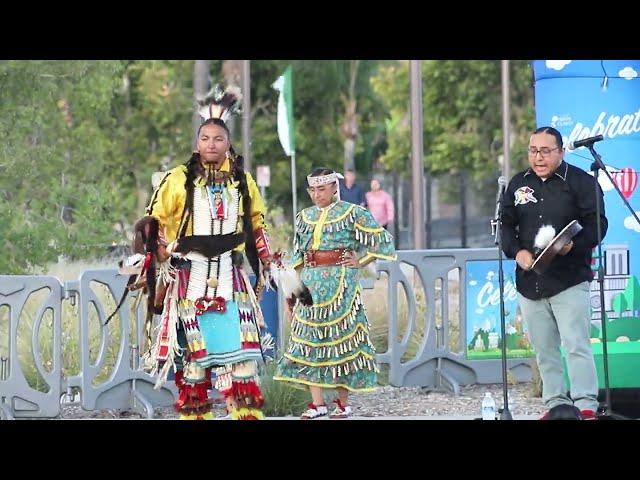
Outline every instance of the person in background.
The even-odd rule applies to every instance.
[[[355,183],[356,177],[355,171],[351,169],[346,169],[344,176],[344,181],[340,182],[340,200],[365,207],[367,207],[364,189],[359,184]]]
[[[384,228],[388,230],[394,220],[395,209],[391,195],[382,189],[379,181],[373,178],[370,183],[371,190],[365,194],[366,202],[369,210],[376,221]]]

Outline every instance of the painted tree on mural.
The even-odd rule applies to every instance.
[[[618,318],[612,320],[607,322],[607,341],[614,341],[622,337],[633,341],[640,340],[640,284],[635,276],[631,276],[624,291],[613,298],[612,305],[614,311],[618,314]]]
[[[617,318],[610,318],[605,312],[603,316],[607,326],[607,341],[611,342],[627,340],[633,341],[640,340],[640,284],[635,276],[631,276],[624,291],[615,296],[612,301],[612,309],[617,314]],[[602,329],[592,324],[590,331],[590,337],[602,340]],[[596,318],[599,318],[599,311]]]
[[[619,316],[624,312],[631,311],[633,316],[638,317],[640,309],[640,284],[635,276],[631,276],[624,291],[614,297],[612,303],[613,309]]]

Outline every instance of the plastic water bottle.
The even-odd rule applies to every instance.
[[[482,420],[496,420],[496,405],[494,400],[490,392],[486,392],[482,402]]]

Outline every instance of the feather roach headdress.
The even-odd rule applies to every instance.
[[[203,121],[213,118],[218,118],[225,122],[233,115],[241,113],[241,102],[243,97],[239,88],[234,86],[230,86],[224,89],[218,83],[203,97],[196,99],[199,106],[198,111]]]

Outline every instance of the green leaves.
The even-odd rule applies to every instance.
[[[0,105],[0,133],[5,140],[0,147],[0,219],[7,228],[1,233],[13,254],[0,259],[0,271],[8,273],[24,273],[34,266],[42,266],[62,255],[72,258],[83,258],[104,254],[112,243],[125,243],[129,240],[113,228],[115,223],[127,225],[141,215],[151,190],[151,173],[169,167],[177,159],[183,163],[191,152],[192,82],[193,61],[11,61],[0,63],[0,81],[3,99]]]
[[[424,157],[426,168],[433,173],[454,172],[467,169],[477,181],[500,170],[497,159],[502,152],[502,121],[500,61],[453,61],[433,60],[422,62],[423,88]],[[382,67],[371,80],[374,91],[383,101],[387,109],[386,131],[388,147],[381,160],[387,168],[406,171],[410,152],[410,133],[408,61],[403,61]],[[515,144],[526,143],[527,136],[534,126],[532,93],[533,89],[528,62],[523,61],[511,61],[512,127],[515,131]],[[514,169],[523,164],[524,156],[513,158]]]
[[[67,61],[0,61],[0,241],[8,254],[0,256],[0,273],[27,273],[62,256],[82,258],[104,253],[107,245],[129,243],[124,231],[142,214],[151,192],[151,173],[185,163],[192,151],[193,80],[194,62],[185,60]],[[296,147],[298,209],[312,204],[305,191],[305,175],[315,166],[343,169],[346,120],[356,118],[355,166],[362,179],[377,165],[409,174],[410,134],[408,61],[323,61],[253,60],[251,66],[252,133],[251,154],[253,167],[263,164],[271,166],[271,184],[266,193],[268,207],[281,207],[288,223],[291,201],[290,161],[279,144],[276,127],[277,92],[270,86],[288,65],[292,65]],[[448,174],[468,170],[476,185],[499,170],[497,159],[502,149],[500,61],[423,61],[424,131],[425,165],[431,172]],[[526,61],[511,61],[512,124],[515,144],[511,159],[515,170],[524,153],[528,133],[534,127],[531,71]],[[222,61],[211,61],[211,83],[222,82]],[[240,122],[236,122],[233,144],[242,151]],[[355,114],[346,115],[346,108],[355,104]]]

